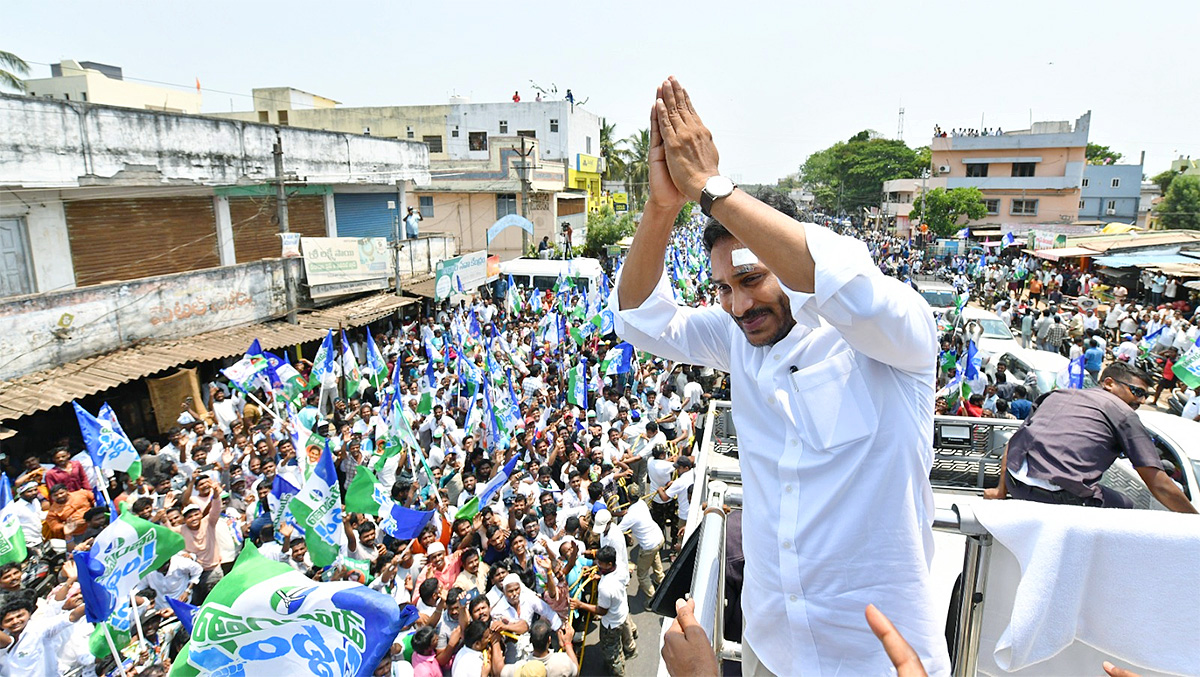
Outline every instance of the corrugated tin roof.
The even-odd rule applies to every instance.
[[[417,300],[383,293],[342,304],[300,313],[295,326],[279,320],[219,330],[181,339],[151,341],[76,361],[0,383],[0,421],[9,421],[118,386],[188,362],[216,360],[242,354],[255,338],[265,350],[321,339],[327,330],[365,325]]]

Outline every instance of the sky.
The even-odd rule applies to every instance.
[[[681,80],[718,145],[722,173],[744,183],[771,182],[796,171],[808,155],[867,128],[895,139],[900,107],[905,108],[903,139],[911,146],[928,145],[933,126],[1027,128],[1030,120],[1072,120],[1092,110],[1091,141],[1112,147],[1133,164],[1146,151],[1145,174],[1154,176],[1179,155],[1200,156],[1200,107],[1195,42],[1200,16],[1191,0],[1144,4],[1095,0],[1086,4],[1055,2],[708,2],[508,3],[486,2],[266,2],[19,2],[5,9],[0,49],[18,54],[32,65],[31,77],[49,77],[49,64],[65,58],[119,65],[127,77],[193,88],[200,79],[206,112],[253,109],[249,93],[253,87],[290,86],[337,100],[345,106],[436,104],[457,93],[477,102],[508,101],[516,89],[528,100],[536,95],[531,83],[571,90],[586,108],[615,124],[619,139],[647,126],[656,86],[670,74]]]

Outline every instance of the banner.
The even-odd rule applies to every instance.
[[[301,242],[304,254],[304,266],[310,293],[314,298],[386,288],[392,267],[392,257],[385,238],[322,238],[302,237]]]
[[[452,292],[469,293],[486,282],[487,272],[487,253],[483,249],[456,257],[444,260],[437,263],[435,275],[435,300],[439,301],[448,298]]]
[[[496,221],[493,225],[489,227],[486,233],[486,243],[490,244],[500,232],[510,227],[518,227],[524,230],[532,236],[534,233],[534,226],[529,220],[516,214],[509,214]]]

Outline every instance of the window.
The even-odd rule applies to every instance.
[[[1011,205],[1011,215],[1036,215],[1038,200],[1034,199],[1013,199]]]
[[[434,214],[434,205],[432,196],[419,196],[419,208],[420,216],[424,219],[433,218]]]
[[[1033,177],[1035,174],[1035,169],[1036,163],[1030,162],[1014,162],[1012,165],[1011,177]]]
[[[459,128],[456,124],[452,130],[451,134],[452,138],[458,138],[459,136]]]
[[[488,141],[486,132],[469,132],[469,150],[474,151],[488,151]]]
[[[70,100],[70,94],[68,93],[64,93],[63,96],[65,100]]]
[[[988,215],[994,215],[999,214],[1000,203],[1000,199],[986,199],[983,201]]]
[[[1115,212],[1117,205],[1116,199],[1107,201],[1106,209],[1111,212]]]
[[[508,122],[505,120],[499,120],[499,134],[508,134]]]
[[[1084,200],[1080,200],[1078,205],[1078,209],[1082,210],[1085,209],[1085,202]]]
[[[550,127],[550,132],[559,132],[559,121],[556,119],[549,119]]]
[[[81,98],[83,101],[87,101],[87,92],[82,92],[81,94]]]
[[[1111,181],[1111,187],[1114,188],[1119,188],[1120,186],[1120,179],[1118,178],[1113,178]]]
[[[988,177],[988,163],[980,163],[978,164],[968,164],[966,167],[966,176],[970,178],[972,177],[977,178]]]
[[[534,139],[536,139],[536,131],[532,130],[518,130],[517,135],[519,137]]]
[[[585,153],[590,155],[592,152],[592,137],[588,136],[586,138],[586,148]]]
[[[415,134],[412,126],[406,126],[406,139],[415,139]]]
[[[517,214],[517,196],[514,194],[496,194],[496,220],[511,214]]]
[[[269,111],[258,111],[258,121],[261,123],[269,123]]]
[[[288,112],[289,111],[283,110],[278,111],[279,125],[289,125],[288,117],[289,119]]]
[[[1082,180],[1081,187],[1085,188],[1089,186],[1089,178],[1083,178]]]
[[[439,135],[427,135],[422,137],[422,141],[429,146],[430,153],[443,153],[443,148],[442,137]]]

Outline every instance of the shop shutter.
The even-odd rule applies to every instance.
[[[281,244],[276,216],[276,202],[273,196],[256,197],[232,197],[228,199],[237,263],[256,261],[266,258],[279,258],[281,254]],[[287,201],[289,230],[307,237],[326,237],[323,196],[290,196]]]
[[[397,209],[388,207],[388,202],[395,204],[398,197],[394,194],[377,193],[373,194],[334,194],[337,230],[338,237],[380,237],[391,238],[393,234],[393,227]]]
[[[79,286],[208,268],[220,265],[217,249],[213,200],[211,196],[143,199],[68,201],[65,211],[76,281]]]

